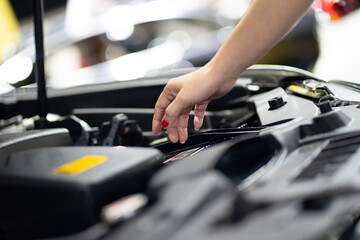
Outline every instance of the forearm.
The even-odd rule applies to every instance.
[[[296,23],[300,19],[310,6],[313,0],[254,0],[246,13],[237,25],[228,38],[211,61],[207,65],[209,72],[216,75],[224,81],[234,82],[241,72],[254,63],[261,57],[279,41]]]

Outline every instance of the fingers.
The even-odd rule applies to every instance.
[[[192,108],[190,106],[187,110],[186,108],[185,111],[179,116],[178,121],[178,131],[180,143],[184,144],[188,137],[188,125],[189,115]]]
[[[178,129],[179,139],[180,143],[183,144],[185,143],[188,137],[188,129],[186,128],[180,128]]]
[[[195,111],[194,126],[196,130],[200,129],[203,123],[205,111],[208,104],[209,100],[213,94],[213,91],[208,91],[206,87],[204,87],[204,81],[199,81],[204,78],[196,71],[189,74],[176,78],[170,80],[159,97],[155,106],[152,127],[153,134],[158,134],[161,130],[163,128],[167,129],[168,137],[172,143],[179,141],[184,144],[188,137],[188,125],[189,115],[192,108],[195,104]]]
[[[194,128],[197,132],[200,129],[203,123],[204,119],[205,112],[207,107],[209,103],[209,101],[204,102],[199,104],[196,104],[194,110]]]
[[[178,121],[182,115],[189,114],[192,106],[188,103],[186,98],[180,93],[176,96],[176,97],[167,107],[164,113],[163,118],[164,119],[169,123],[169,127],[180,123]]]
[[[175,143],[179,141],[180,141],[181,144],[185,143],[188,137],[188,127],[187,129],[189,116],[188,113],[190,112],[191,108],[187,112],[187,114],[184,114],[179,117],[172,125],[166,128],[167,130],[168,136],[171,142]]]
[[[180,143],[185,143],[188,137],[188,125],[189,115],[192,108],[192,106],[186,107],[185,103],[181,101],[181,96],[180,98],[179,95],[175,99],[168,107],[165,111],[163,118],[165,120],[169,123],[169,127],[167,128],[170,141],[174,143],[180,140]]]
[[[152,130],[154,134],[158,134],[161,130],[162,128],[162,124],[161,124],[163,120],[166,108],[167,108],[174,98],[174,96],[172,96],[166,88],[165,88],[163,92],[160,95],[157,101],[155,106],[154,111],[152,126]]]
[[[165,111],[161,109],[155,107],[153,119],[152,126],[152,131],[154,134],[158,134],[161,131],[162,127],[161,123],[163,118],[163,116]]]
[[[172,126],[167,128],[168,137],[172,143],[174,143],[178,142],[179,138],[178,129],[176,126]]]
[[[169,140],[174,143],[180,140],[181,143],[185,143],[188,137],[188,124],[189,116],[192,106],[187,107],[184,109],[186,105],[182,99],[181,94],[176,96],[176,97],[171,103],[172,96],[168,97],[165,88],[163,92],[160,96],[155,106],[152,126],[152,130],[154,134],[158,134],[163,127],[167,129]]]

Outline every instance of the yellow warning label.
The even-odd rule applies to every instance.
[[[109,159],[105,156],[88,155],[81,158],[53,169],[53,173],[56,174],[62,174],[74,176],[79,174],[92,168],[108,160]]]
[[[316,98],[320,98],[321,96],[321,94],[316,93],[303,88],[295,85],[292,85],[288,87],[288,89],[293,91],[294,92],[302,94],[311,96]]]

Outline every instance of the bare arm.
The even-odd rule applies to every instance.
[[[310,6],[313,0],[254,0],[244,16],[235,28],[229,37],[212,60],[210,64],[213,72],[221,74],[227,78],[232,79],[237,78],[239,74],[261,57],[277,43],[297,22],[304,14]]]
[[[159,97],[155,107],[152,129],[155,134],[159,133],[162,127],[167,128],[169,137],[172,142],[177,142],[179,139],[182,144],[187,140],[187,130],[189,114],[193,106],[195,111],[194,126],[197,131],[202,125],[206,108],[210,100],[223,96],[231,90],[238,76],[277,43],[295,24],[303,15],[310,6],[313,0],[254,0],[245,15],[237,25],[228,38],[210,62],[198,70],[189,74],[176,78],[170,80]]]

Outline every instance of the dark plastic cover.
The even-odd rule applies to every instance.
[[[143,191],[148,178],[159,166],[163,155],[155,149],[137,148],[103,147],[54,147],[30,150],[12,155],[4,168],[0,170],[0,187],[2,194],[0,201],[0,223],[8,239],[19,239],[48,237],[68,234],[85,228],[97,222],[99,217],[99,212],[102,206],[122,196],[136,192]]]

